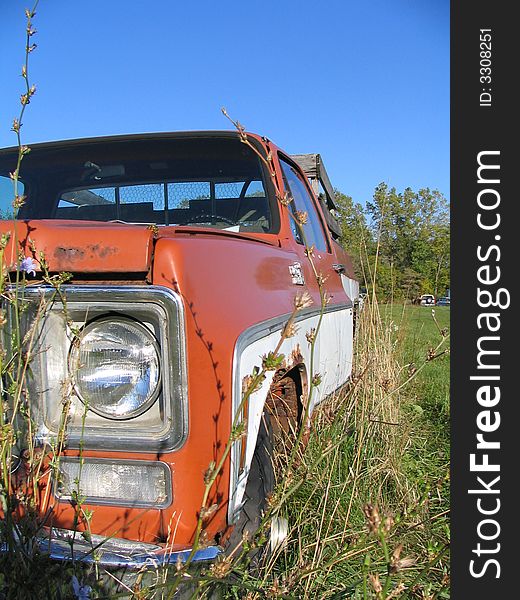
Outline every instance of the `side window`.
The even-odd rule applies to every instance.
[[[290,164],[281,159],[279,160],[282,167],[285,185],[292,195],[293,201],[290,205],[292,212],[298,211],[307,212],[307,222],[303,227],[306,240],[309,246],[314,245],[317,250],[324,252],[328,252],[328,247],[325,235],[316,209],[313,200],[299,174]],[[302,240],[297,227],[291,218],[291,225],[296,241],[303,244]]]
[[[3,176],[0,175],[0,220],[5,220],[12,219],[14,216],[13,204],[14,194],[14,190],[13,183],[9,177]],[[18,194],[23,196],[24,190],[24,185],[20,180],[18,183]]]

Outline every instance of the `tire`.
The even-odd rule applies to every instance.
[[[271,426],[269,417],[263,413],[254,454],[244,495],[244,504],[237,520],[225,546],[226,554],[237,556],[240,550],[236,548],[242,545],[245,536],[250,542],[258,530],[267,507],[268,498],[275,486],[275,478],[272,460],[273,444]],[[260,549],[255,549],[250,553],[250,557],[253,562],[259,562],[262,553]]]

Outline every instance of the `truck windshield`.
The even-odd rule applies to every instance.
[[[233,231],[270,232],[273,228],[272,211],[263,168],[254,152],[234,137],[186,137],[154,138],[142,137],[89,140],[35,146],[23,160],[21,174],[25,188],[26,201],[18,215],[18,219],[51,219],[141,223],[211,227]],[[6,155],[0,155],[0,174],[6,177],[12,168]],[[2,218],[9,218],[8,202],[2,202]]]

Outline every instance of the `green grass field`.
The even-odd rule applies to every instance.
[[[428,352],[436,346],[442,337],[441,331],[447,329],[449,334],[450,318],[450,309],[446,307],[434,307],[434,317],[431,308],[407,305],[408,306],[383,306],[381,311],[385,320],[395,323],[398,328],[396,337],[399,343],[397,357],[401,364],[421,365],[428,356]],[[437,353],[441,355],[425,364],[406,394],[410,404],[409,408],[417,412],[422,417],[421,421],[435,436],[439,436],[449,443],[449,352],[444,352],[450,345],[445,343]],[[441,444],[443,450],[449,450],[447,446]]]
[[[449,541],[449,370],[448,335],[450,308],[437,307],[433,316],[431,308],[407,305],[383,305],[368,308],[362,316],[357,338],[354,384],[342,395],[325,404],[318,412],[315,432],[302,463],[308,467],[300,472],[301,486],[287,504],[287,513],[294,526],[293,537],[280,564],[279,578],[292,583],[285,588],[291,597],[314,598],[407,598],[428,599],[449,597],[448,547]],[[317,466],[309,470],[309,463]]]
[[[449,338],[437,349],[444,335],[449,334],[450,307],[435,307],[433,316],[431,307],[409,306],[403,307],[383,307],[385,318],[394,320],[399,325],[399,362],[404,365],[412,364],[419,370],[414,380],[403,390],[404,400],[402,407],[403,416],[410,419],[411,427],[409,435],[410,447],[403,460],[403,470],[412,483],[419,489],[423,487],[428,491],[427,507],[429,520],[419,529],[416,542],[418,551],[425,548],[432,559],[449,544],[449,467],[450,445],[450,371]],[[432,565],[431,569],[425,572],[422,577],[435,579],[440,573],[438,565]],[[434,585],[425,585],[426,593],[439,598],[439,581]],[[447,590],[440,597],[449,597]],[[433,358],[426,360],[430,354]]]

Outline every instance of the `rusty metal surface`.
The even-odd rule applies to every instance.
[[[150,269],[153,244],[153,232],[145,226],[120,224],[76,221],[43,220],[18,222],[0,221],[0,232],[11,231],[11,238],[5,253],[6,262],[14,263],[17,251],[22,251],[27,257],[32,255],[32,247],[36,247],[38,255],[42,251],[50,271],[58,272],[62,271],[88,273],[146,273]]]

